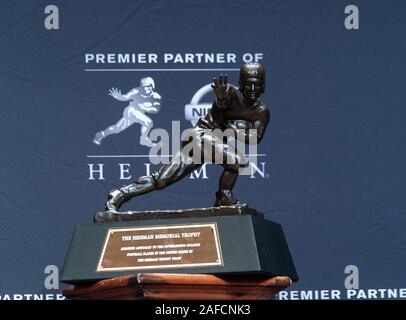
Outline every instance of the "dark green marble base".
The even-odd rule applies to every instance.
[[[74,232],[61,275],[61,281],[72,284],[89,281],[93,281],[146,271],[106,272],[96,272],[98,262],[107,233],[110,228],[144,226],[189,224],[213,222],[217,224],[224,265],[219,266],[167,269],[149,269],[147,273],[160,272],[158,273],[217,274],[260,273],[272,276],[277,275],[289,276],[294,281],[299,280],[296,271],[281,225],[256,216],[248,215],[239,215],[221,216],[198,217],[127,221],[114,223],[98,223],[77,226]]]

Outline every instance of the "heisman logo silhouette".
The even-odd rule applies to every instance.
[[[124,109],[122,118],[118,120],[115,124],[109,126],[104,130],[96,133],[93,139],[93,143],[97,145],[101,145],[102,140],[108,136],[113,134],[117,134],[128,128],[135,123],[141,124],[141,129],[140,144],[149,147],[155,146],[156,144],[150,140],[148,135],[153,126],[153,120],[145,113],[151,113],[155,114],[159,112],[161,105],[161,96],[155,91],[155,82],[152,77],[141,78],[140,87],[133,88],[126,94],[122,94],[120,89],[112,88],[109,91],[109,95],[115,99],[121,101],[131,101],[125,109]]]

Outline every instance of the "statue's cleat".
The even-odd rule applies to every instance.
[[[221,190],[217,192],[216,193],[216,201],[214,205],[214,207],[227,206],[232,206],[240,204],[240,202],[235,198],[230,190]]]
[[[105,210],[107,211],[114,212],[118,212],[119,207],[124,203],[126,199],[125,196],[124,192],[123,192],[120,190],[112,190],[108,195],[108,200],[105,205]]]

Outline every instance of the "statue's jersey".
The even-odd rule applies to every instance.
[[[223,130],[227,129],[235,121],[242,120],[247,122],[250,124],[250,128],[257,129],[258,143],[262,138],[270,118],[270,110],[258,99],[251,107],[246,101],[239,89],[233,86],[229,86],[227,98],[222,103],[214,102],[212,107],[209,111],[206,116],[200,119],[197,126],[204,128],[213,129],[217,128]]]

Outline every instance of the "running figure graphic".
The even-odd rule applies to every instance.
[[[153,126],[153,122],[151,118],[146,115],[146,113],[150,113],[155,114],[159,112],[161,105],[161,96],[155,91],[155,83],[152,77],[141,78],[140,86],[131,90],[126,94],[122,94],[120,89],[112,88],[109,91],[109,95],[120,101],[130,101],[129,105],[124,109],[122,118],[115,124],[111,125],[104,130],[96,133],[93,142],[97,145],[101,145],[102,140],[108,136],[113,134],[117,134],[128,128],[135,123],[141,124],[141,129],[140,144],[144,146],[151,147],[157,145],[149,139],[149,133]]]

